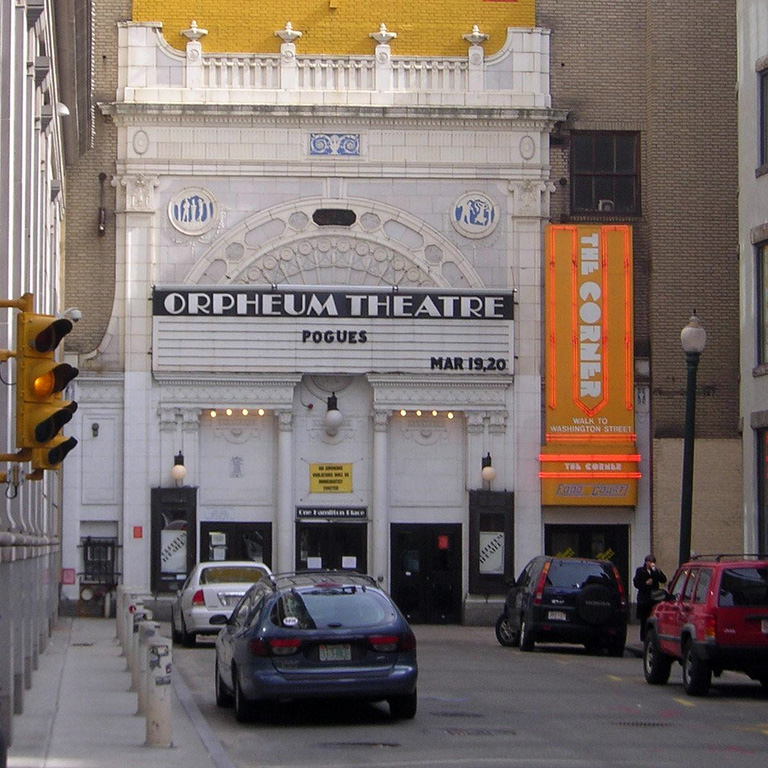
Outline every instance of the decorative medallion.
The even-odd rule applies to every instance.
[[[202,188],[186,188],[173,197],[169,202],[168,214],[171,224],[179,231],[185,234],[194,236],[203,234],[212,229],[219,217],[219,207],[217,202],[210,192]]]
[[[310,136],[310,155],[315,156],[348,156],[359,157],[361,153],[360,148],[360,134],[336,133],[312,133]]]
[[[490,197],[480,192],[468,192],[461,196],[456,202],[451,213],[451,221],[454,227],[460,234],[470,238],[480,238],[488,236],[496,228],[498,221],[498,214],[496,206]]]

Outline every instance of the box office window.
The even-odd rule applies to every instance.
[[[571,143],[571,200],[572,214],[593,213],[627,215],[639,214],[640,210],[639,183],[639,134],[630,132],[573,132]]]

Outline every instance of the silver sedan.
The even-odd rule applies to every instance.
[[[222,627],[210,624],[210,617],[216,614],[229,613],[251,585],[262,579],[271,577],[271,570],[264,564],[251,561],[213,561],[198,563],[192,570],[172,606],[171,620],[173,641],[188,646],[194,646],[197,635],[216,635]]]

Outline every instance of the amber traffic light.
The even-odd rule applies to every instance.
[[[70,382],[79,374],[77,368],[55,360],[55,351],[66,335],[72,331],[71,320],[21,311],[18,317],[16,360],[17,365],[16,430],[17,448],[32,448],[32,466],[39,469],[55,469],[77,442],[74,438],[68,438],[59,434],[62,427],[71,420],[78,405],[72,401],[64,401],[62,393]]]

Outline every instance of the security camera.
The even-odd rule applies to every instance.
[[[82,313],[80,309],[76,307],[70,307],[62,312],[62,317],[68,319],[74,323],[78,322],[82,317]]]

